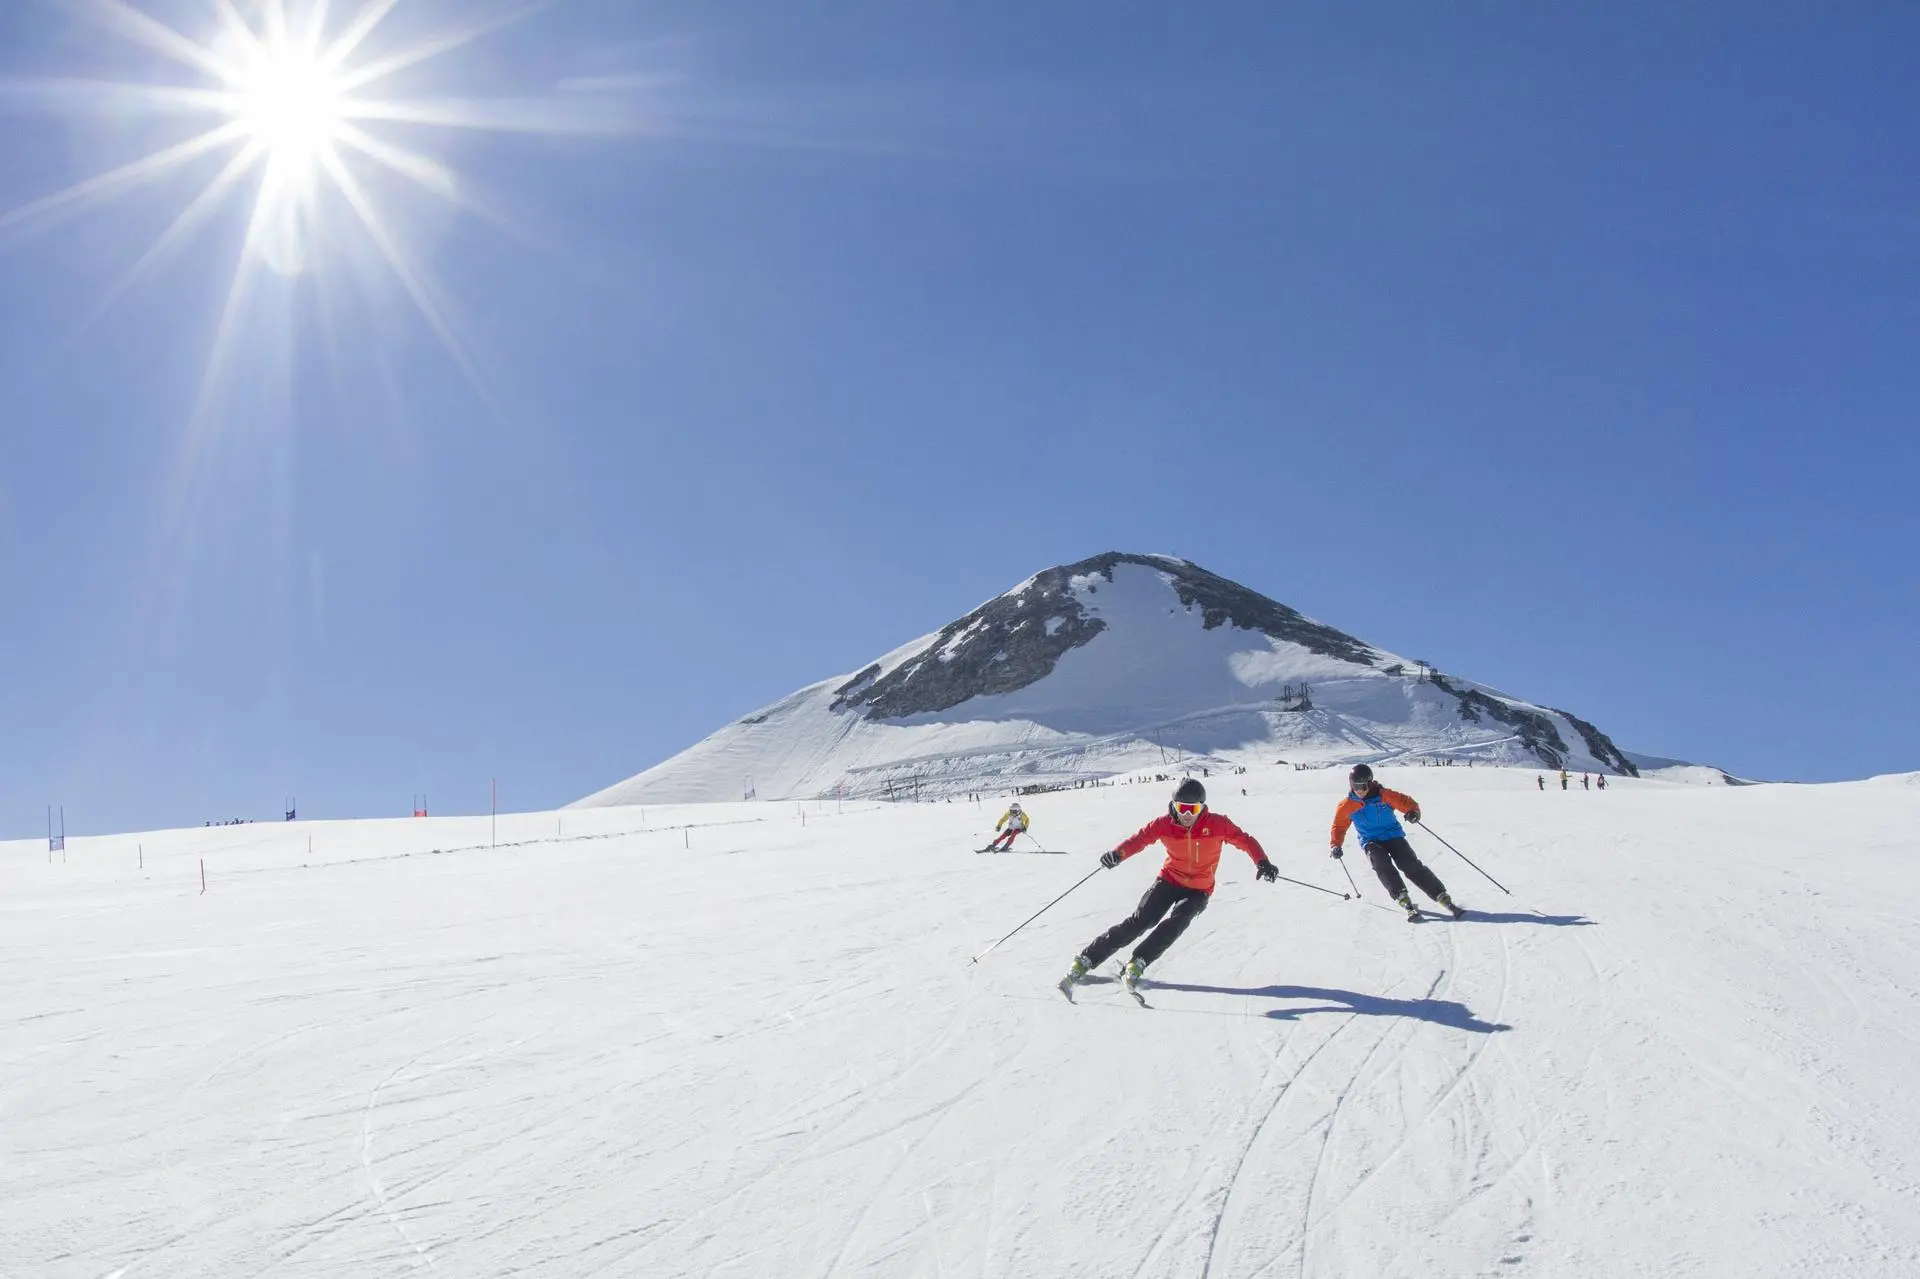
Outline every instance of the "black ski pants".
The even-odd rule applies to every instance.
[[[1429,897],[1437,901],[1446,891],[1442,882],[1418,857],[1404,836],[1381,841],[1363,844],[1374,871],[1391,897],[1398,898],[1406,891],[1401,872]]]
[[[1149,966],[1181,935],[1196,916],[1206,908],[1209,898],[1207,892],[1156,878],[1132,915],[1102,933],[1082,951],[1090,967],[1096,967],[1125,945],[1152,929],[1151,933],[1134,949],[1132,957]]]

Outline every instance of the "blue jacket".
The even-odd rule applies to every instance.
[[[1376,785],[1372,786],[1364,799],[1350,792],[1337,808],[1332,830],[1332,845],[1342,845],[1349,823],[1358,834],[1363,844],[1405,837],[1405,832],[1396,815],[1396,810],[1401,813],[1414,811],[1418,806],[1410,796]]]

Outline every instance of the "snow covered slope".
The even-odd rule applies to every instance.
[[[857,672],[822,681],[724,728],[671,759],[578,802],[582,806],[830,796],[936,797],[1017,784],[1057,784],[1144,770],[1198,756],[1221,766],[1259,762],[1379,762],[1411,758],[1539,765],[1631,775],[1635,768],[1597,727],[1567,712],[1537,706],[1379,649],[1181,559],[1111,553],[1040,573],[939,631],[895,650]]]
[[[1635,768],[1638,776],[1646,778],[1700,785],[1752,785],[1751,779],[1736,777],[1716,767],[1631,751],[1621,752]]]
[[[1887,1279],[1920,1273],[1920,1096],[1911,1085],[1920,1013],[1920,863],[1911,854],[1920,790],[1911,777],[1841,785],[1704,788],[1622,778],[1605,792],[1535,790],[1532,770],[1387,768],[1384,780],[1419,797],[1432,825],[1514,890],[1506,898],[1418,830],[1412,837],[1475,917],[1408,926],[1363,875],[1357,903],[1287,884],[1261,885],[1231,852],[1212,905],[1157,967],[1145,1012],[1106,982],[1069,1006],[1051,987],[1078,947],[1131,908],[1157,867],[1147,856],[1098,873],[975,966],[967,960],[1096,867],[1092,855],[1163,808],[1166,784],[1104,786],[1031,800],[1045,855],[974,856],[999,804],[767,804],[502,816],[495,850],[484,818],[220,828],[71,841],[65,862],[33,844],[0,848],[0,1275],[45,1279],[375,1276],[1084,1277],[1838,1276]],[[1215,805],[1263,838],[1284,875],[1345,889],[1321,850],[1338,777],[1268,766],[1213,786]]]

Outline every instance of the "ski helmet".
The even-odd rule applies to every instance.
[[[1186,778],[1178,786],[1173,798],[1174,803],[1202,804],[1206,803],[1206,794],[1204,786],[1196,779]]]
[[[1357,790],[1365,787],[1374,781],[1372,768],[1365,764],[1358,764],[1350,772],[1349,777],[1350,787]]]
[[[1021,806],[1017,801],[1010,803],[1010,811],[1017,813],[1022,811]]]

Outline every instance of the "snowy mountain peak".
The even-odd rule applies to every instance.
[[[920,795],[1076,782],[1202,756],[1223,766],[1278,757],[1301,763],[1406,760],[1505,763],[1633,773],[1634,767],[1593,724],[1389,653],[1181,558],[1112,552],[1040,572],[940,629],[843,676],[810,686],[725,728],[669,761],[579,802],[588,805],[849,794]]]
[[[1202,630],[1228,625],[1294,644],[1319,655],[1368,666],[1377,652],[1349,635],[1318,623],[1243,586],[1175,557],[1110,553],[1043,571],[946,626],[907,660],[889,670],[876,661],[837,689],[832,710],[860,709],[869,719],[886,720],[945,711],[980,696],[1014,693],[1049,677],[1065,654],[1090,644],[1111,625],[1098,592],[1117,585],[1116,572],[1123,566],[1141,566],[1156,574],[1184,610],[1200,609]]]

